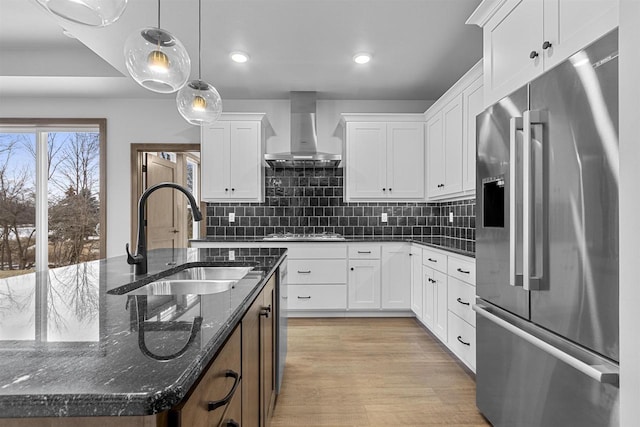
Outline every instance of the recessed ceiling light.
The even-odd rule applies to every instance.
[[[358,53],[353,56],[353,61],[357,63],[358,64],[365,64],[371,61],[372,55],[369,53],[360,52],[362,53]]]
[[[236,51],[231,53],[230,56],[233,61],[239,63],[246,63],[249,59],[249,55],[243,52]]]

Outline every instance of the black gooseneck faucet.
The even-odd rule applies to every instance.
[[[145,190],[141,196],[138,203],[138,226],[136,254],[132,255],[129,250],[129,243],[126,244],[127,259],[127,263],[135,266],[135,274],[138,275],[146,274],[148,269],[147,264],[146,235],[145,230],[145,211],[146,201],[151,193],[161,188],[172,188],[180,191],[187,197],[191,206],[194,220],[198,221],[202,220],[202,215],[198,207],[195,199],[189,190],[173,182],[163,182],[152,186]]]

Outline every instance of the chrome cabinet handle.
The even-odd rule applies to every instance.
[[[469,306],[470,304],[469,302],[465,302],[460,299],[462,298],[457,298],[457,300],[456,301],[463,305]]]
[[[298,270],[297,272],[300,274],[310,274],[311,272],[311,270],[306,271],[302,271]]]
[[[296,298],[301,299],[311,299],[311,296],[299,296]]]
[[[462,268],[457,268],[457,271],[461,273],[468,274],[470,274],[470,271],[466,271],[461,269]]]
[[[234,383],[231,389],[227,395],[223,399],[216,401],[212,401],[208,403],[208,411],[212,411],[218,408],[226,405],[230,402],[233,397],[240,382],[241,378],[240,374],[232,370],[228,370],[224,373],[226,378],[234,378]]]
[[[457,340],[464,345],[469,346],[470,346],[470,343],[468,342],[463,341],[461,336],[457,336]]]
[[[358,254],[371,254],[371,251],[357,251]]]

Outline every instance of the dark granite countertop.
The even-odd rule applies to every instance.
[[[457,248],[455,239],[443,236],[430,236],[418,237],[377,235],[371,236],[360,235],[358,236],[345,236],[344,240],[331,240],[333,239],[320,240],[320,239],[308,241],[313,243],[360,242],[407,242],[420,244],[424,246],[438,249],[473,258],[475,258],[475,252],[472,252]],[[193,242],[208,243],[228,243],[241,242],[245,243],[249,242],[254,243],[275,243],[279,242],[290,243],[300,242],[302,240],[283,240],[279,241],[273,240],[264,240],[263,236],[246,236],[224,237],[212,236],[206,238],[190,240]]]
[[[0,417],[149,415],[168,409],[181,401],[233,330],[284,257],[286,250],[278,248],[246,248],[212,249],[162,249],[149,252],[149,274],[135,277],[124,256],[91,262],[0,280]],[[187,267],[230,263],[229,250],[235,251],[235,263],[255,266],[252,273],[236,283],[233,289],[222,293],[206,295],[132,296],[112,294],[113,290],[122,286],[137,287]],[[196,317],[202,317],[202,327],[189,345],[190,326]],[[137,310],[146,312],[145,332],[140,332]],[[166,361],[157,360],[157,356],[177,354],[183,347],[187,348],[180,356]],[[144,337],[147,355],[140,349],[139,336]]]

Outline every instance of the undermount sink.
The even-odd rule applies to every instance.
[[[220,293],[232,289],[237,280],[168,280],[162,279],[150,283],[127,293],[127,295],[146,295],[150,296],[163,295],[199,295]]]
[[[127,295],[173,295],[196,294],[212,294],[224,292],[233,288],[234,284],[246,276],[254,267],[224,267],[194,267],[185,269],[171,275],[164,277],[127,293]]]

